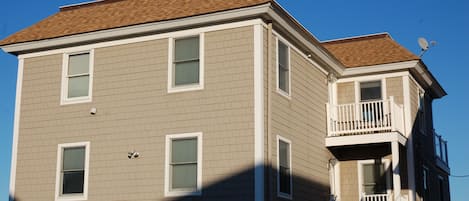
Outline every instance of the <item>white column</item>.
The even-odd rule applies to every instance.
[[[399,201],[400,196],[401,192],[401,182],[399,164],[400,163],[399,160],[400,160],[399,155],[399,143],[398,141],[394,141],[391,143],[392,153],[392,165],[393,181],[394,199],[395,201]]]

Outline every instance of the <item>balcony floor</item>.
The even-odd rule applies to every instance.
[[[352,145],[374,144],[375,143],[383,143],[396,141],[405,146],[407,141],[406,137],[405,137],[398,132],[386,132],[384,133],[378,133],[358,135],[351,135],[341,136],[327,137],[325,141],[326,147],[332,147]]]

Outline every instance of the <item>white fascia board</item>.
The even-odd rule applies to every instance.
[[[61,46],[77,43],[81,43],[106,40],[114,38],[118,38],[145,33],[158,32],[166,30],[192,26],[199,24],[204,24],[213,23],[219,21],[226,21],[242,17],[254,16],[266,13],[270,9],[270,4],[265,4],[257,6],[215,13],[198,16],[189,17],[175,20],[157,22],[112,29],[74,35],[50,39],[7,45],[1,47],[5,52],[12,53],[22,52],[30,50]]]
[[[419,62],[418,60],[411,60],[413,61],[400,62],[396,63],[384,64],[369,66],[359,67],[347,68],[347,69],[343,71],[342,76],[346,77],[347,76],[354,76],[364,74],[377,73],[381,73],[385,71],[391,71],[408,69],[415,68]]]
[[[355,135],[351,136],[331,137],[327,137],[326,140],[326,147],[342,146],[351,145],[369,144],[380,143],[391,142],[396,141],[405,146],[407,139],[399,133],[395,132],[390,132],[392,133],[373,134]]]
[[[272,9],[269,9],[268,12],[269,16],[280,25],[280,26],[285,28],[294,38],[298,40],[303,44],[310,50],[312,54],[316,55],[323,61],[331,67],[332,69],[340,74],[344,71],[344,68],[339,62],[332,58],[330,54],[328,54],[322,50],[316,45],[311,42],[311,40],[306,39],[301,33],[297,31],[298,29],[297,27],[293,26],[288,22],[281,16]],[[310,35],[314,37],[313,35],[309,33]],[[306,30],[308,29],[303,28]]]
[[[415,68],[416,72],[417,72],[418,76],[422,77],[425,82],[439,98],[443,97],[443,96],[447,95],[447,94],[443,88],[437,80],[436,80],[428,69],[426,69],[422,63],[418,63]]]

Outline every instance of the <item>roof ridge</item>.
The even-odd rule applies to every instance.
[[[73,10],[85,7],[94,6],[109,3],[113,3],[119,1],[124,1],[122,0],[94,0],[90,1],[87,1],[80,3],[73,4],[61,6],[59,8],[60,11],[66,11]]]
[[[343,43],[355,41],[368,40],[372,39],[383,38],[387,37],[393,40],[393,39],[389,33],[387,32],[380,32],[382,33],[377,33],[371,34],[354,36],[341,38],[322,41],[320,42],[323,44],[330,44]]]

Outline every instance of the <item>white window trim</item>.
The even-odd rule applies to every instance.
[[[278,93],[291,100],[291,93],[292,95],[291,86],[291,76],[292,72],[291,63],[291,46],[289,42],[284,39],[277,36],[276,39],[276,68],[275,66],[276,72],[276,88]],[[288,91],[290,92],[287,92],[279,88],[279,55],[279,41],[283,43],[283,44],[287,46],[288,67],[289,71],[288,76]]]
[[[195,133],[190,133],[174,134],[166,135],[165,152],[165,178],[164,183],[165,193],[165,197],[188,196],[202,196],[202,156],[203,156],[202,151],[202,147],[203,143],[202,138],[203,135],[202,132],[193,132]],[[170,156],[170,149],[171,145],[170,144],[173,139],[183,139],[185,138],[196,138],[197,140],[197,191],[179,191],[175,192],[170,191],[170,166],[169,168],[171,154]]]
[[[67,53],[63,53],[62,72],[61,93],[61,100],[60,104],[63,105],[92,102],[90,101],[92,101],[93,84],[94,66],[94,49],[89,50],[77,52]],[[68,77],[69,57],[72,55],[82,54],[84,53],[89,53],[89,83],[88,96],[71,98],[68,98]]]
[[[277,196],[283,198],[287,199],[292,200],[293,194],[293,181],[292,174],[293,176],[292,160],[292,156],[291,158],[292,152],[292,144],[290,140],[279,135],[277,135],[277,142],[276,140],[277,146]],[[280,162],[279,164],[280,157],[279,159],[280,155],[279,142],[281,141],[285,142],[289,144],[289,155],[290,175],[290,194],[288,194],[280,192]]]
[[[89,170],[90,148],[90,142],[79,142],[75,143],[58,144],[57,155],[56,180],[55,195],[55,200],[58,201],[80,201],[87,200],[88,198],[88,184]],[[85,147],[85,168],[84,179],[83,194],[81,195],[65,195],[67,196],[60,195],[61,193],[61,175],[63,151],[64,148],[72,148],[74,147]]]
[[[368,164],[374,164],[375,162],[374,158],[369,160],[361,160],[357,161],[358,171],[358,184],[359,182],[358,189],[360,191],[358,191],[360,198],[362,197],[363,193],[363,169],[363,165]],[[389,159],[381,159],[381,161],[384,165],[386,173],[386,184],[387,194],[390,195],[391,195],[392,191],[391,184],[391,174],[392,170],[391,163]]]
[[[174,93],[191,91],[204,90],[204,77],[205,55],[205,33],[200,33],[198,34],[194,34],[182,35],[175,37],[170,37],[168,40],[168,78],[167,89],[168,93]],[[194,36],[199,36],[199,84],[188,85],[182,86],[173,86],[173,72],[174,64],[173,66],[174,56],[174,44],[176,39],[183,38],[192,37]]]

